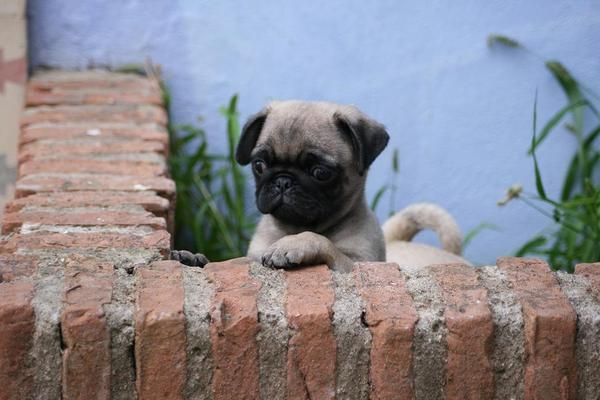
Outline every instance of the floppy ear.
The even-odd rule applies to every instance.
[[[248,121],[243,126],[239,142],[237,147],[235,156],[238,163],[242,165],[246,165],[251,161],[250,157],[251,153],[255,146],[265,121],[269,110],[266,108],[249,117]]]
[[[357,161],[357,167],[360,175],[364,174],[371,164],[387,145],[389,136],[383,125],[367,117],[357,110],[349,113],[334,112],[334,120],[338,128],[342,133],[348,137],[351,142],[354,154]]]

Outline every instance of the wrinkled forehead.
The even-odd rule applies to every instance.
[[[257,143],[256,149],[269,147],[278,159],[296,158],[303,152],[314,150],[332,161],[340,163],[351,162],[351,145],[336,126],[333,115],[337,109],[327,103],[313,103],[285,102],[272,105]]]

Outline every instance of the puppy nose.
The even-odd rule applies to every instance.
[[[288,189],[292,186],[292,178],[289,176],[285,175],[281,175],[277,177],[276,176],[275,183],[276,187],[282,191],[284,191]]]

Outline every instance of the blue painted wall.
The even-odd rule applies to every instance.
[[[499,225],[501,232],[486,232],[477,237],[465,254],[475,262],[494,262],[496,256],[510,253],[532,235],[547,226],[548,220],[518,202],[501,209],[495,205],[508,186],[517,182],[534,191],[532,161],[525,155],[531,136],[533,98],[537,87],[539,94],[539,120],[544,121],[565,102],[562,93],[535,54],[500,48],[491,51],[485,44],[489,33],[503,33],[516,38],[539,56],[561,60],[579,79],[598,89],[598,73],[600,69],[600,3],[589,0],[471,1],[388,1],[366,2],[358,0],[306,1],[243,1],[141,0],[104,1],[29,0],[29,38],[32,64],[77,68],[93,65],[118,65],[141,62],[147,57],[160,64],[173,96],[173,114],[176,122],[194,122],[200,114],[216,148],[224,148],[224,121],[216,111],[235,92],[240,93],[240,110],[243,119],[273,98],[321,99],[355,104],[387,126],[392,137],[388,151],[373,165],[368,186],[370,198],[378,188],[390,181],[392,148],[399,148],[401,173],[398,180],[397,207],[420,201],[434,201],[450,209],[465,232],[483,221]],[[575,141],[566,131],[545,143],[539,157],[550,194],[558,192],[567,160],[574,149]],[[388,203],[385,199],[378,212],[381,220],[387,215]]]

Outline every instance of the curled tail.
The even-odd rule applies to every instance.
[[[423,229],[430,229],[436,232],[442,245],[443,249],[457,255],[461,255],[462,241],[462,236],[459,227],[451,215],[444,209],[434,204],[428,203],[418,203],[409,206],[398,212],[388,219],[382,227],[386,244],[395,241],[411,241],[414,236]]]

